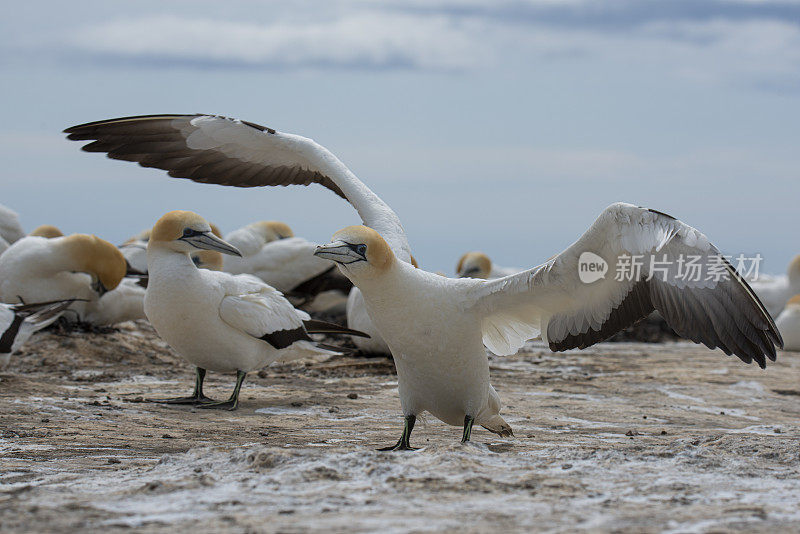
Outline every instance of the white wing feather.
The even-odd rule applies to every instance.
[[[257,284],[249,277],[233,277],[236,281],[233,287],[226,288],[231,293],[222,299],[219,310],[220,318],[227,324],[256,338],[282,330],[294,330],[303,326],[303,321],[310,319],[306,313],[296,309],[283,296],[280,292],[265,284]]]
[[[721,261],[726,278],[709,277],[711,264],[720,258],[718,250],[697,230],[667,215],[618,202],[606,209],[579,240],[563,252],[539,267],[499,279],[476,283],[470,295],[483,317],[482,329],[484,342],[489,349],[498,354],[513,354],[530,338],[540,335],[555,350],[576,347],[582,348],[598,341],[640,318],[656,308],[679,334],[712,347],[716,345],[745,359],[754,358],[761,363],[764,354],[774,357],[772,343],[781,340],[768,314],[747,285],[737,277],[728,263]],[[593,252],[609,265],[605,277],[590,283],[582,282],[579,275],[579,258],[583,252]],[[700,279],[679,276],[680,260],[699,255],[703,268]],[[615,268],[637,255],[642,263],[640,274],[629,280],[618,276]],[[666,266],[667,272],[651,270],[651,257],[656,267]]]

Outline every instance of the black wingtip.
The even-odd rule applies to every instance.
[[[157,119],[172,119],[190,116],[197,117],[205,114],[151,114],[147,115],[126,116],[110,119],[106,119],[95,121],[85,123],[69,127],[63,130],[63,133],[67,134],[78,133],[90,128],[122,122]]]
[[[304,321],[304,327],[309,334],[339,334],[350,335],[359,337],[370,338],[370,336],[363,332],[328,322],[314,319]]]

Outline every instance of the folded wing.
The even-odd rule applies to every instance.
[[[754,360],[763,368],[767,359],[775,360],[775,346],[782,346],[782,340],[770,316],[748,285],[701,232],[665,214],[619,202],[606,209],[580,239],[563,252],[536,268],[506,277],[476,284],[470,297],[482,316],[483,341],[496,354],[514,354],[528,339],[541,335],[553,351],[586,347],[603,340],[657,310],[679,335],[712,348],[718,347],[728,354],[734,354],[747,363]]]
[[[219,310],[220,317],[225,323],[254,337],[264,340],[278,350],[286,348],[298,341],[312,341],[305,329],[303,321],[310,319],[306,313],[296,309],[276,290],[263,284],[257,290],[240,294],[227,296],[222,300]]]

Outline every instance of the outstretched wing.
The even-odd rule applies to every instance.
[[[679,335],[712,348],[718,347],[728,354],[734,354],[748,364],[754,359],[763,369],[766,357],[775,361],[775,345],[782,346],[782,339],[769,314],[748,285],[701,232],[666,214],[618,202],[607,208],[577,242],[541,266],[511,276],[476,284],[472,290],[472,304],[481,313],[484,344],[496,354],[514,354],[528,339],[541,335],[553,351],[586,347],[603,340],[657,310]]]
[[[218,116],[198,115],[157,115],[130,117],[99,121],[71,127],[65,130],[70,140],[91,141],[82,148],[90,152],[105,152],[112,158],[136,162],[143,166],[166,170],[171,177],[190,179],[197,182],[243,187],[321,184],[347,200],[357,210],[365,225],[372,227],[383,237],[402,260],[411,261],[406,235],[396,214],[329,151],[312,140],[297,135],[282,133],[254,123]]]

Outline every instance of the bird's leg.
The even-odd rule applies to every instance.
[[[206,373],[205,369],[198,367],[196,369],[196,378],[194,392],[192,396],[162,399],[148,399],[149,402],[169,404],[176,404],[181,405],[188,404],[195,405],[210,402],[216,402],[203,394],[203,384]]]
[[[223,409],[232,411],[237,409],[239,393],[243,382],[246,376],[246,372],[237,370],[237,378],[234,390],[230,397],[227,401],[219,401],[202,403],[197,406],[198,408],[209,409]]]
[[[464,417],[463,434],[461,442],[466,443],[470,441],[471,433],[472,428],[474,423],[474,417],[467,415]]]
[[[378,449],[378,451],[386,451],[419,450],[410,446],[410,436],[416,420],[416,415],[409,415],[405,417],[404,428],[401,437],[395,445]]]

